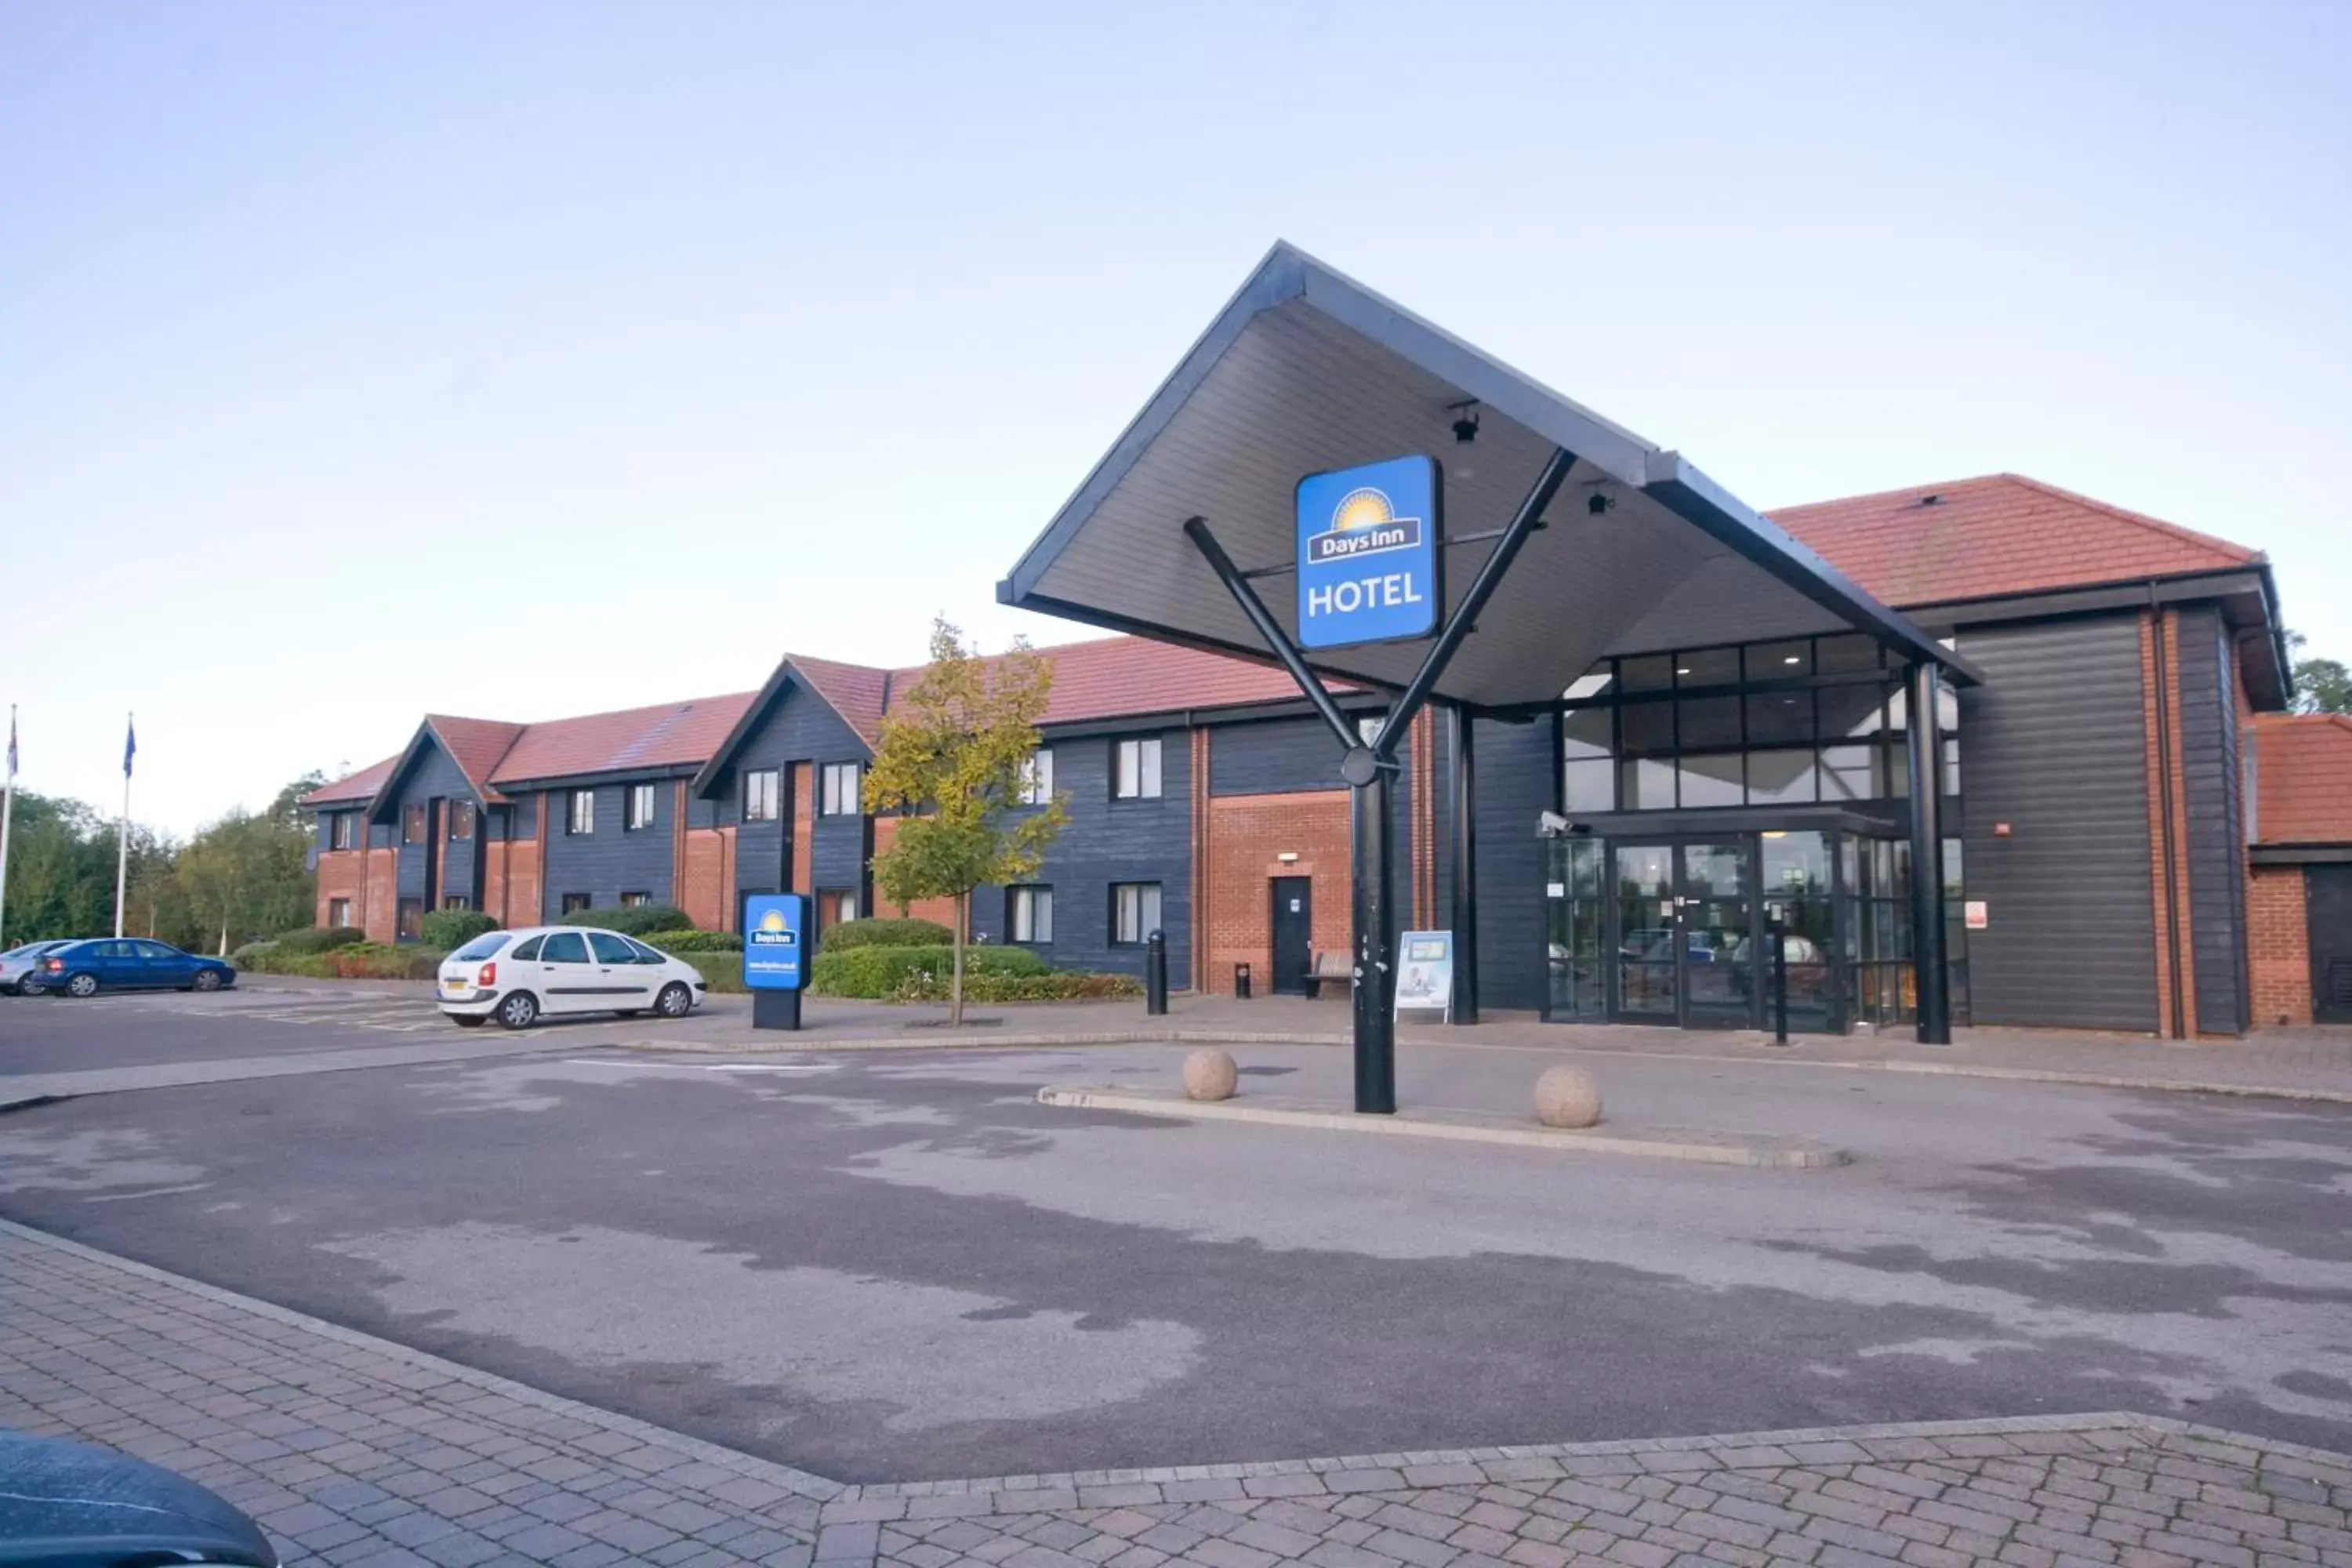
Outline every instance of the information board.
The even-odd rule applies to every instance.
[[[1296,494],[1297,627],[1299,646],[1309,649],[1426,637],[1434,632],[1443,609],[1441,476],[1435,459],[1417,454],[1308,476],[1299,480]]]
[[[797,893],[750,894],[745,900],[742,979],[750,989],[799,991],[805,984],[809,899]]]
[[[1445,1022],[1451,1019],[1454,948],[1451,931],[1403,932],[1400,938],[1397,979],[1393,1003],[1393,1015],[1402,1021],[1408,1014],[1422,1015],[1435,1013]]]

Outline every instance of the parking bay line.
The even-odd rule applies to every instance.
[[[839,1064],[828,1063],[794,1064],[756,1064],[736,1063],[712,1064],[657,1062],[596,1058],[565,1058],[565,1065],[636,1068],[649,1068],[713,1072],[756,1073],[821,1073],[839,1070]]]

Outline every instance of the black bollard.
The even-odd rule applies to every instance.
[[[1164,1016],[1167,1012],[1167,964],[1165,938],[1162,931],[1154,928],[1147,937],[1145,987],[1148,1016]]]
[[[1252,968],[1249,963],[1235,963],[1234,969],[1234,987],[1236,999],[1245,1001],[1252,998]]]
[[[1775,1046],[1785,1047],[1789,1044],[1786,947],[1786,930],[1783,921],[1776,918],[1771,924],[1772,947]]]

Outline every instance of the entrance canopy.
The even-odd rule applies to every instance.
[[[1485,709],[1549,705],[1599,658],[1858,630],[1882,642],[1900,662],[1936,662],[1962,682],[1977,679],[1968,664],[1673,453],[1647,443],[1286,245],[1278,244],[997,589],[1000,602],[1115,629],[1265,659],[1267,647],[1183,528],[1198,515],[1249,577],[1287,572],[1295,552],[1294,488],[1305,475],[1420,452],[1443,465],[1448,611],[1462,595],[1556,450],[1575,455],[1568,478],[1433,690],[1438,698]],[[1307,658],[1322,674],[1392,688],[1406,685],[1428,651],[1425,640],[1322,650]],[[1294,597],[1285,578],[1263,595],[1285,631],[1297,639]],[[1474,417],[1475,439],[1458,442],[1454,422]]]

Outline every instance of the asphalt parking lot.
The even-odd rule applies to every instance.
[[[2281,1102],[1630,1058],[1601,1068],[1618,1120],[1828,1136],[1857,1153],[1843,1170],[1767,1173],[1231,1125],[1193,1126],[1037,1106],[1040,1083],[1172,1083],[1181,1047],[866,1052],[740,1061],[613,1050],[597,1025],[532,1035],[527,1055],[201,1084],[71,1100],[0,1116],[0,1215],[127,1256],[842,1479],[887,1479],[2126,1407],[2326,1445],[2352,1428],[2351,1109]],[[210,1060],[394,1039],[404,999],[354,1001],[313,1021],[274,1016],[262,994],[0,1005],[0,1072],[25,1059],[100,1067],[183,1050]],[[1528,1050],[1412,1047],[1402,1063],[1404,1098],[1426,1104],[1490,1104],[1519,1093],[1546,1059]],[[1328,1047],[1238,1047],[1245,1086],[1338,1095],[1347,1059]]]

